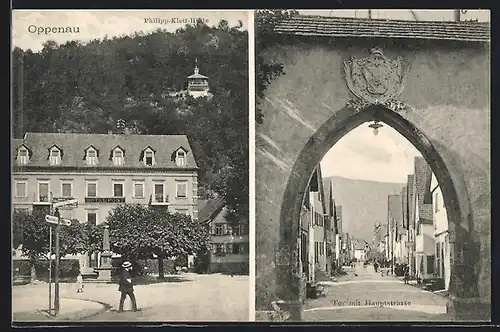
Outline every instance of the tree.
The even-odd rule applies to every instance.
[[[22,244],[22,254],[29,259],[31,266],[31,277],[32,283],[36,278],[35,264],[40,260],[47,260],[47,255],[50,251],[49,236],[51,225],[45,221],[45,213],[35,210],[31,213],[15,210],[13,214],[13,229],[22,236],[16,234],[15,239],[14,246]],[[60,235],[59,245],[60,259],[68,254],[76,254],[84,251],[84,239],[83,226],[77,220],[73,220],[70,226],[60,226]],[[55,232],[53,232],[53,241],[52,245],[55,246]],[[55,253],[54,246],[52,252]]]
[[[264,93],[267,88],[273,79],[285,74],[282,63],[267,63],[264,58],[264,52],[274,40],[273,35],[273,31],[277,23],[284,19],[289,18],[299,14],[296,10],[287,10],[267,9],[265,10],[257,10],[255,14],[256,26],[256,62],[256,98],[257,104],[259,104],[259,100],[264,97]],[[256,108],[256,123],[263,123],[263,114],[261,108]]]
[[[159,277],[164,278],[163,259],[183,256],[196,253],[209,245],[210,235],[207,228],[195,221],[189,216],[177,213],[173,214],[163,207],[151,207],[138,204],[123,204],[113,209],[107,219],[110,231],[110,242],[112,251],[133,260],[155,257],[159,259]]]
[[[372,250],[374,249],[367,251],[366,257],[368,261],[374,261],[383,262],[385,259],[385,257],[384,253],[377,250]]]

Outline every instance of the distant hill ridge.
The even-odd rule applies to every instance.
[[[380,223],[385,224],[387,221],[388,199],[388,195],[400,194],[405,183],[394,183],[380,182],[368,180],[352,179],[335,176],[323,178],[324,187],[327,209],[328,205],[330,185],[333,179],[333,193],[335,204],[342,206],[342,231],[349,233],[352,237],[365,240],[371,244],[374,236],[373,230],[376,224]]]

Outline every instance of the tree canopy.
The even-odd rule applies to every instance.
[[[50,227],[55,227],[45,221],[45,214],[36,210],[31,213],[15,210],[13,214],[13,226],[15,237],[14,246],[17,248],[21,243],[23,255],[27,257],[32,261],[36,261],[42,259],[46,259],[50,249],[49,239]],[[87,251],[92,251],[98,244],[95,239],[90,239],[87,235],[86,229],[90,226],[82,224],[76,220],[72,220],[71,226],[60,226],[60,257],[70,254],[76,254]],[[55,232],[53,232],[52,242],[52,254],[55,254]]]
[[[170,213],[167,208],[163,207],[144,206],[139,204],[123,204],[113,209],[107,219],[110,233],[110,246],[112,251],[126,257],[132,257],[136,259],[144,259],[156,257],[161,260],[165,258],[179,257],[196,253],[208,247],[211,239],[208,227],[194,220],[190,216],[177,213]]]
[[[19,138],[26,132],[50,132],[105,133],[116,128],[117,119],[123,119],[134,133],[158,135],[186,134],[190,140],[200,171],[198,181],[202,198],[209,198],[216,193],[224,195],[234,217],[247,219],[248,197],[248,34],[241,26],[231,27],[223,20],[217,26],[209,27],[201,21],[194,25],[187,25],[172,33],[161,29],[149,34],[138,32],[132,35],[93,40],[89,42],[69,41],[60,45],[52,41],[46,42],[40,52],[15,48],[13,52],[13,121]],[[177,98],[171,93],[185,90],[188,76],[192,74],[196,58],[199,62],[200,72],[208,77],[212,98]]]

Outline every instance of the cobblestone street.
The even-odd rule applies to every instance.
[[[307,301],[304,307],[303,320],[308,321],[450,321],[451,319],[446,313],[446,298],[440,296],[403,283],[399,278],[375,273],[372,266],[368,266],[365,270],[360,264],[354,269],[346,268],[347,275],[340,277],[335,281],[323,283],[325,296],[317,299]]]

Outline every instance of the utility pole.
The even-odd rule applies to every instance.
[[[57,217],[58,221],[55,231],[55,252],[56,250],[55,256],[56,254],[55,260],[56,258],[55,265],[55,291],[54,308],[56,317],[59,313],[60,306],[59,299],[59,265],[60,255],[59,248],[60,222],[60,214],[58,208],[56,208],[55,211],[55,216]]]

